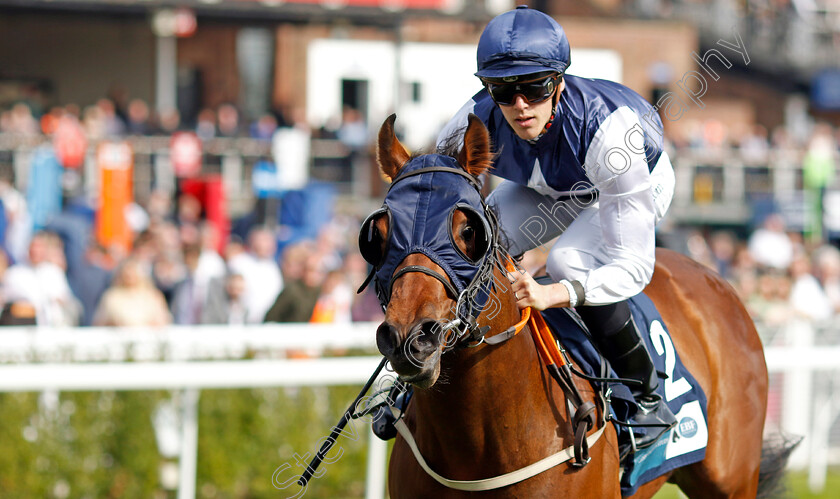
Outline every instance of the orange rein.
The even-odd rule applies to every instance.
[[[535,345],[542,359],[546,366],[555,365],[562,366],[566,364],[566,361],[553,337],[553,335],[541,314],[536,311],[532,312],[531,306],[521,310],[521,320],[514,326],[515,330],[514,335],[519,333],[527,324],[535,341]],[[505,264],[505,271],[512,272],[516,270],[510,259],[506,259]]]

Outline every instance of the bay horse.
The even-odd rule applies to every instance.
[[[363,225],[360,237],[368,260],[376,263],[377,291],[387,311],[376,332],[377,346],[401,379],[416,388],[402,420],[429,469],[452,481],[480,480],[524,468],[573,444],[572,416],[562,391],[537,353],[534,338],[525,331],[497,344],[480,344],[474,348],[454,348],[442,331],[452,332],[451,324],[467,320],[459,315],[462,276],[448,264],[433,260],[423,247],[395,249],[403,220],[418,216],[412,199],[395,198],[389,208],[374,212]],[[666,481],[677,484],[689,497],[753,498],[768,480],[759,480],[768,386],[768,375],[761,343],[753,322],[731,286],[712,271],[677,253],[658,248],[654,276],[646,290],[670,331],[674,346],[708,397],[708,444],[703,461],[677,469],[640,486],[633,497],[650,498]],[[522,481],[476,494],[484,497],[513,498],[565,497],[584,498],[621,498],[619,454],[615,427],[604,421],[603,407],[599,407],[596,427],[603,428],[601,438],[589,447],[590,463],[584,466],[568,461]],[[448,218],[428,222],[437,227],[423,229],[435,239],[448,232],[451,243],[465,259],[474,263],[485,257],[497,263],[505,258],[500,247],[487,245],[488,214],[463,204],[454,197],[451,206],[438,207]],[[397,436],[390,459],[388,486],[392,498],[463,497],[477,493],[443,486],[422,468],[402,434]],[[474,179],[489,169],[493,158],[488,132],[478,118],[471,115],[459,154],[454,155],[458,168]],[[510,287],[502,285],[494,286],[490,300],[499,304],[491,319],[486,308],[475,319],[488,343],[496,336],[505,335],[522,317]],[[399,179],[404,166],[426,156],[412,157],[396,137],[393,114],[383,124],[378,134],[377,159],[384,175],[393,180]],[[597,393],[589,383],[578,378],[574,382],[584,401],[597,402]],[[504,269],[496,264],[483,267],[496,283],[508,283]],[[433,191],[447,186],[425,186]]]

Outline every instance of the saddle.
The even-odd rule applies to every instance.
[[[583,322],[574,310],[565,308],[546,309],[542,314],[556,338],[580,367],[582,376],[590,380],[595,388],[604,392],[610,411],[609,420],[614,423],[618,436],[620,457],[623,469],[621,485],[623,496],[632,495],[640,485],[676,468],[700,461],[704,458],[708,439],[707,418],[707,399],[700,385],[683,364],[674,347],[663,321],[654,304],[644,293],[629,299],[632,316],[638,326],[661,380],[658,391],[675,415],[678,423],[668,434],[650,447],[632,452],[634,434],[644,433],[647,429],[633,426],[637,406],[629,388],[621,382],[595,347]]]

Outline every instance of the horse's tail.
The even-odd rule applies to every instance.
[[[782,479],[785,474],[786,465],[791,454],[801,441],[803,437],[790,435],[778,434],[765,439],[762,447],[757,499],[764,498],[779,497],[784,495],[784,483]]]

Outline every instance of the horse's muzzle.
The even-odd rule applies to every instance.
[[[440,339],[441,323],[434,320],[427,319],[421,321],[413,326],[404,334],[405,328],[400,328],[386,321],[381,324],[377,330],[376,340],[379,351],[388,359],[396,372],[404,381],[409,382],[421,387],[430,386],[436,380],[439,368],[441,337]]]

